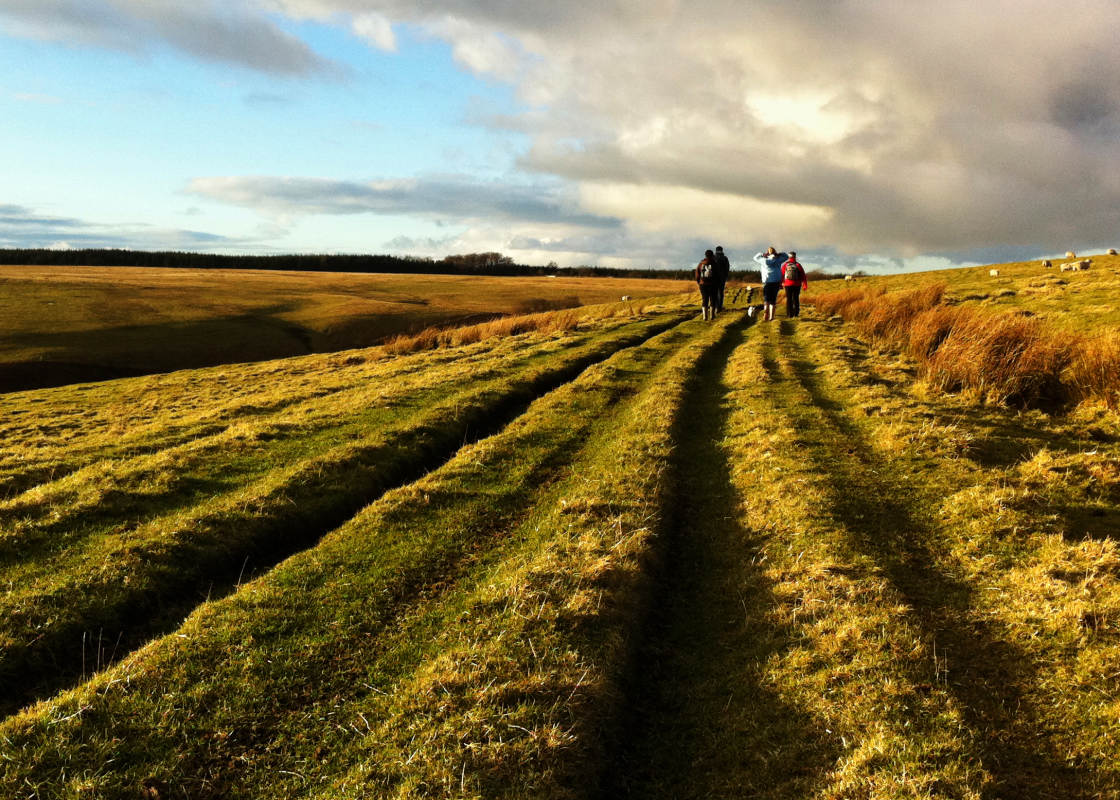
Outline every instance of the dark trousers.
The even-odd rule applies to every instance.
[[[708,308],[717,309],[718,292],[719,286],[713,283],[711,284],[699,284],[699,287],[702,300],[702,306]]]
[[[799,300],[800,294],[802,287],[799,285],[793,285],[789,286],[785,286],[786,303],[787,313],[787,317],[795,317],[799,316],[800,307]]]

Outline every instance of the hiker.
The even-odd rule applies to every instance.
[[[799,300],[802,289],[807,289],[807,277],[803,266],[796,260],[796,251],[790,251],[788,260],[782,266],[782,281],[786,298],[787,317],[798,317],[800,310]]]
[[[752,259],[760,265],[764,311],[764,321],[771,321],[774,316],[778,293],[782,285],[782,266],[788,258],[787,254],[783,252],[778,253],[772,245],[764,253],[760,252]]]
[[[715,318],[716,312],[715,302],[718,283],[717,274],[716,258],[712,250],[706,250],[704,259],[699,262],[695,270],[695,278],[700,291],[702,304],[702,314],[704,320],[710,320]]]
[[[725,289],[730,270],[730,263],[721,246],[717,246],[715,252],[715,258],[717,270],[717,278],[718,282],[716,303],[715,307],[718,313],[724,310],[724,301]]]

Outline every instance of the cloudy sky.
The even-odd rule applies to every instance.
[[[429,255],[497,250],[526,263],[685,267],[717,242],[743,260],[767,243],[798,250],[807,265],[883,271],[1009,260],[1120,246],[1120,3],[1115,0],[693,0],[23,0],[0,0],[0,247],[119,247],[237,253],[360,252]]]

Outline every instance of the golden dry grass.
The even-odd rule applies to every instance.
[[[900,348],[922,361],[930,384],[948,392],[969,392],[981,400],[1025,406],[1056,405],[1097,400],[1116,407],[1120,380],[1120,333],[1111,328],[1093,335],[1056,326],[1036,316],[963,304],[945,305],[946,285],[934,284],[907,291],[887,292],[881,287],[859,288],[815,295],[811,301],[821,314],[843,316],[868,340]]]
[[[239,270],[0,266],[0,389],[27,388],[85,380],[330,351],[372,345],[397,335],[416,334],[428,328],[471,324],[502,316],[615,301],[625,294],[640,299],[688,291],[692,286],[677,280],[392,275]]]

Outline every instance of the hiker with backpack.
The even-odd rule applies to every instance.
[[[704,259],[700,261],[695,270],[695,277],[701,295],[703,320],[713,320],[716,315],[716,302],[718,286],[718,269],[715,256],[712,250],[706,250]]]
[[[716,307],[717,312],[723,311],[725,290],[730,270],[730,263],[721,246],[717,246],[715,252],[715,257],[717,272],[718,287],[717,288]]]
[[[782,281],[786,297],[787,317],[798,317],[800,310],[799,300],[802,289],[807,289],[807,278],[804,268],[796,259],[796,252],[790,251],[788,260],[782,266]]]
[[[785,252],[778,253],[772,245],[765,253],[758,253],[752,259],[760,265],[763,298],[765,315],[763,320],[771,321],[774,317],[778,293],[782,286],[783,280],[782,266],[789,257]]]

